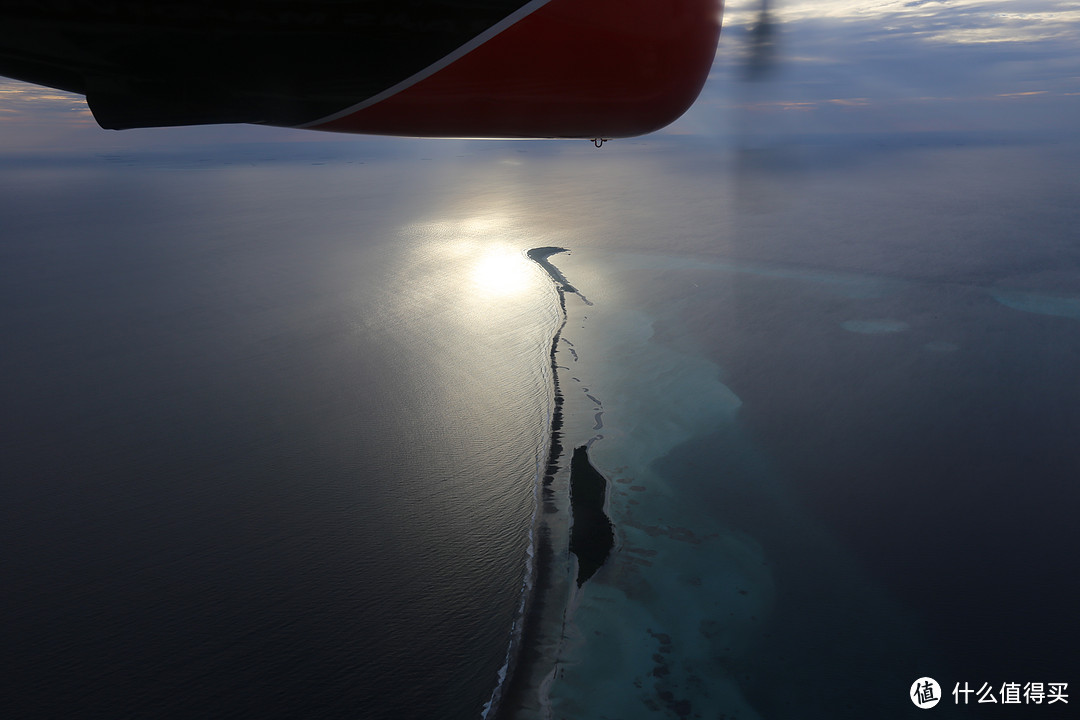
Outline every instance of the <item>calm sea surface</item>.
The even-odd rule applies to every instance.
[[[507,226],[492,234],[489,217],[444,219],[435,202],[413,208],[388,174],[308,165],[201,169],[91,163],[85,167],[40,168],[3,175],[0,326],[3,421],[0,514],[5,716],[154,717],[479,717],[499,678],[522,593],[538,457],[546,441],[550,399],[548,356],[557,308],[552,293]]]
[[[189,155],[23,159],[0,174],[0,404],[0,524],[5,716],[480,717],[500,678],[527,579],[538,465],[544,460],[552,405],[549,345],[561,318],[553,285],[523,251],[548,244],[572,250],[552,259],[593,305],[571,296],[559,359],[567,407],[565,446],[593,439],[592,459],[613,482],[612,513],[621,544],[611,566],[587,584],[574,627],[590,639],[550,696],[568,718],[669,708],[751,709],[763,717],[901,716],[916,709],[904,697],[916,676],[939,673],[941,682],[1076,681],[1075,478],[1079,476],[1080,256],[1076,244],[1076,147],[995,140],[959,147],[948,137],[919,137],[880,148],[833,143],[708,154],[676,139],[595,150],[546,144],[441,146],[437,157],[363,158],[360,150],[282,158],[257,146],[235,164]],[[843,707],[822,686],[845,692]]]

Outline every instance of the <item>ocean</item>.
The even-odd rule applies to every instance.
[[[3,477],[5,717],[295,716],[431,717],[479,717],[498,681],[523,595],[536,474],[551,412],[546,360],[556,311],[551,291],[508,239],[493,239],[479,229],[442,228],[442,215],[367,211],[387,185],[386,167],[357,190],[354,167],[294,166],[179,168],[149,164],[7,172],[3,191]],[[508,267],[519,285],[502,287]]]
[[[329,160],[308,147],[283,160],[266,147],[247,149],[243,161],[146,156],[32,164],[3,173],[3,511],[6,716],[484,717],[503,693],[508,660],[528,656],[500,716],[901,716],[916,710],[903,699],[912,680],[1066,682],[1076,671],[1074,540],[1080,279],[1072,236],[1075,145],[952,144],[871,151],[827,145],[703,159],[677,139],[608,152],[469,144],[430,159]],[[565,552],[569,449],[581,445],[607,480],[616,550],[579,591],[566,579],[575,559]],[[540,483],[551,447],[556,378],[562,417],[552,508],[544,509]],[[548,258],[576,292],[565,293],[525,252],[550,245],[567,249]],[[541,592],[533,593],[538,541],[549,549]],[[953,192],[912,195],[932,177]],[[521,645],[524,601],[537,622]],[[704,183],[721,168],[731,186]]]

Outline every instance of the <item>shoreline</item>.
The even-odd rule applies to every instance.
[[[583,564],[590,575],[609,559],[614,548],[614,533],[607,509],[610,493],[606,479],[588,460],[587,451],[595,437],[576,449],[573,458],[565,457],[565,398],[558,371],[569,369],[558,364],[558,351],[569,319],[566,294],[574,294],[587,306],[593,305],[549,259],[553,255],[570,251],[562,247],[546,246],[528,250],[525,254],[542,268],[554,284],[562,318],[552,337],[549,353],[553,393],[550,435],[547,458],[539,477],[539,510],[534,528],[536,544],[531,592],[526,602],[517,649],[491,717],[495,720],[545,720],[553,717],[548,691],[560,673],[560,658],[565,649],[568,627],[586,577],[575,583]],[[603,552],[604,543],[578,540],[576,549],[590,559],[583,562],[570,550],[572,525],[608,531],[611,542]],[[578,500],[574,500],[572,487],[575,483],[579,494]],[[592,513],[582,510],[587,505]]]
[[[537,699],[532,695],[540,684],[536,682],[537,674],[544,668],[544,676],[552,675],[546,669],[551,659],[546,651],[550,638],[545,638],[544,625],[553,610],[552,603],[558,584],[554,575],[557,558],[551,520],[561,511],[556,487],[563,452],[562,437],[564,399],[558,376],[557,351],[567,320],[565,292],[578,292],[548,259],[551,255],[570,251],[562,247],[546,246],[527,250],[526,255],[543,269],[555,284],[562,318],[553,335],[549,353],[553,392],[552,409],[547,456],[538,472],[540,489],[538,514],[535,529],[535,550],[531,593],[525,600],[517,649],[510,661],[501,691],[497,690],[489,716],[495,720],[510,720],[529,710]]]

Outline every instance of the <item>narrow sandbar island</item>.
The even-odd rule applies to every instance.
[[[563,292],[577,293],[577,289],[570,284],[565,277],[548,259],[552,255],[562,253],[569,253],[567,249],[555,246],[545,246],[528,250],[526,254],[532,260],[541,266],[555,282]]]
[[[596,470],[589,461],[587,445],[575,448],[571,461],[569,494],[572,523],[568,550],[578,558],[577,584],[579,588],[602,566],[614,546],[614,535],[611,521],[604,510],[607,482],[603,475]],[[566,323],[565,294],[569,292],[578,295],[588,302],[548,258],[553,255],[570,251],[556,246],[545,246],[527,250],[527,256],[542,267],[556,284],[564,320],[554,335],[551,358],[555,392],[555,409],[552,420],[552,436],[547,474],[544,480],[545,487],[550,487],[551,477],[557,468],[558,457],[561,452],[561,437],[563,397],[560,390],[556,357],[559,339]]]
[[[562,316],[560,323],[553,334],[550,350],[551,375],[553,391],[548,452],[542,471],[539,499],[541,508],[537,521],[533,585],[521,626],[521,638],[504,688],[494,707],[494,717],[499,719],[528,720],[550,717],[551,708],[546,706],[546,689],[557,673],[568,619],[568,608],[576,592],[608,559],[614,545],[614,531],[604,508],[608,482],[590,463],[585,445],[575,449],[570,464],[563,461],[564,405],[557,356],[562,333],[567,321],[567,294],[575,295],[586,305],[592,305],[549,260],[550,256],[570,251],[562,247],[546,246],[527,250],[526,255],[543,269],[554,283]],[[576,584],[574,574],[575,558],[577,569]]]

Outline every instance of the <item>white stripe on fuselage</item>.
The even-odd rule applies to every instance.
[[[408,78],[373,96],[352,106],[319,119],[295,126],[299,128],[308,128],[335,121],[371,106],[397,94],[416,84],[446,67],[550,2],[550,0],[533,0],[523,6],[446,56]]]

